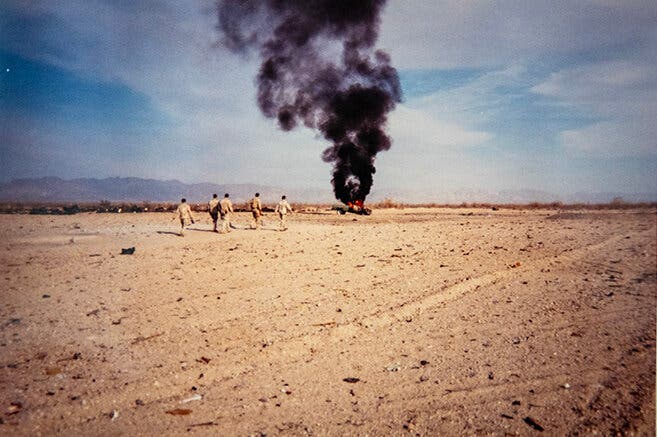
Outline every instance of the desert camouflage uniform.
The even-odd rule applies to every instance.
[[[219,210],[218,210],[220,202],[218,198],[214,198],[210,200],[208,204],[209,208],[209,212],[211,216],[213,223],[213,231],[217,232],[217,223],[219,214]]]
[[[179,219],[181,224],[181,228],[180,235],[183,235],[185,226],[187,221],[194,223],[194,220],[192,216],[191,209],[190,205],[186,202],[180,204],[177,209],[175,213]]]
[[[261,202],[259,197],[254,197],[250,202],[253,218],[254,222],[252,228],[259,229],[262,224],[262,215],[263,215]]]
[[[286,216],[288,212],[293,212],[292,208],[286,200],[282,199],[277,205],[275,211],[279,216],[280,223],[280,228],[283,230],[287,229],[286,224]]]
[[[221,233],[231,232],[230,223],[230,215],[233,211],[232,203],[230,199],[225,197],[220,202],[221,229]]]

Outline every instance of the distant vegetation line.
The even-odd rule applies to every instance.
[[[119,202],[101,201],[97,202],[7,202],[0,204],[0,214],[65,215],[94,212],[99,213],[122,213],[175,212],[178,203],[166,202]],[[657,202],[627,202],[622,199],[616,199],[608,203],[570,203],[554,202],[544,203],[536,202],[511,204],[503,203],[498,204],[477,202],[471,203],[464,202],[456,204],[438,203],[411,203],[397,202],[391,199],[386,199],[379,202],[370,203],[366,206],[372,209],[453,208],[461,208],[501,210],[499,209],[526,210],[554,209],[565,210],[620,210],[657,208]],[[321,203],[292,203],[293,208],[299,212],[313,212],[331,210],[335,204]],[[205,201],[200,203],[189,203],[195,212],[208,212],[208,205]],[[248,203],[237,203],[234,208],[238,212],[249,211]],[[265,205],[262,209],[266,212],[274,212],[274,205]]]

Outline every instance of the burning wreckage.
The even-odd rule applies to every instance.
[[[345,205],[337,205],[332,207],[332,210],[336,211],[342,215],[346,214],[347,212],[356,214],[361,215],[371,215],[372,211],[371,209],[364,206],[363,202],[359,200],[355,200],[354,202],[349,202]]]

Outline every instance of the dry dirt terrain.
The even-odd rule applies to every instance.
[[[177,236],[178,225],[171,214],[79,214],[71,216],[0,215],[0,435],[516,435],[655,434],[656,210],[590,211],[457,209],[377,209],[370,217],[327,212],[292,215],[287,232],[274,231],[274,215],[266,215],[266,229],[247,231],[248,214],[237,214],[233,221],[239,227],[227,235],[212,234],[208,215],[200,213],[184,237]],[[121,255],[121,248],[136,247],[133,255]]]

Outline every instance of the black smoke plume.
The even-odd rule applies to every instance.
[[[345,203],[365,199],[371,188],[375,171],[374,162],[377,153],[390,148],[392,142],[384,130],[388,114],[401,99],[401,90],[398,76],[386,53],[374,49],[380,22],[380,14],[386,0],[219,0],[216,5],[223,45],[236,52],[243,52],[253,49],[259,50],[262,62],[257,78],[259,107],[265,116],[277,119],[282,130],[291,130],[301,123],[307,127],[319,130],[333,145],[324,150],[322,157],[324,161],[333,163],[333,185],[336,198]]]

